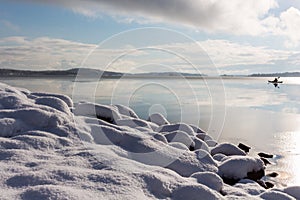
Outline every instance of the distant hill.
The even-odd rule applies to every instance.
[[[248,75],[251,77],[300,77],[300,72],[285,72],[283,73],[272,73],[260,74],[260,73]]]
[[[105,71],[95,69],[83,68],[72,68],[74,69],[64,70],[48,70],[40,71],[26,70],[6,69],[0,69],[0,77],[42,77],[55,76],[60,77],[58,76],[69,77],[76,77],[80,70],[80,74],[85,76],[92,77],[97,77],[101,75],[101,76],[106,77],[122,77],[124,73]]]
[[[28,70],[6,69],[0,69],[0,77],[47,77],[51,76],[56,77],[75,77],[79,74],[83,76],[81,77],[88,78],[96,78],[101,76],[103,78],[119,78],[124,77],[128,78],[143,77],[141,78],[166,77],[201,77],[206,75],[198,74],[185,73],[167,72],[161,72],[145,73],[127,74],[119,72],[104,71],[96,69],[86,68],[72,68],[74,69],[64,70],[46,70],[40,71]]]

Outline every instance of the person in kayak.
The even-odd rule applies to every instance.
[[[276,82],[274,83],[278,82],[278,80],[280,77],[276,78],[275,78],[273,82]]]

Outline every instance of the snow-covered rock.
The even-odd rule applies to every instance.
[[[137,114],[130,108],[126,106],[118,104],[116,105],[114,105],[118,110],[119,113],[126,116],[133,118],[139,118]]]
[[[176,131],[180,130],[178,131],[183,131],[187,133],[188,135],[192,136],[196,135],[195,134],[192,128],[188,125],[184,123],[175,123],[177,124],[173,124],[163,125],[159,127],[158,127],[156,131],[159,132],[171,132]]]
[[[96,117],[105,121],[112,123],[116,123],[117,120],[121,119],[121,116],[117,108],[110,106],[98,104],[86,103],[80,103],[75,107],[74,114],[79,115],[92,117]]]
[[[172,199],[177,200],[187,199],[192,200],[205,199],[213,200],[222,199],[222,197],[219,193],[215,192],[209,188],[203,185],[199,184],[200,185],[193,185],[183,186],[178,188],[174,191],[172,195]]]
[[[248,156],[233,156],[220,163],[218,173],[221,177],[229,179],[238,180],[249,177],[249,173],[253,172],[257,172],[264,171],[264,164],[259,158],[255,158]]]
[[[239,181],[236,185],[235,183],[234,187],[244,189],[242,190],[249,194],[252,195],[258,195],[266,191],[266,190],[257,183],[253,181],[248,179],[248,181]]]
[[[300,199],[300,186],[289,186],[291,187],[287,187],[283,189],[283,193],[284,192],[290,195],[291,196],[292,196],[297,199]]]
[[[219,192],[222,190],[223,186],[223,179],[222,181],[221,177],[214,173],[210,172],[199,172],[192,174],[191,177],[196,179],[198,183],[200,183],[207,186],[208,187]]]
[[[217,161],[222,161],[224,157],[225,159],[226,155],[220,153],[216,153],[218,154],[213,155],[213,159]]]
[[[60,99],[66,103],[69,107],[73,107],[73,102],[70,97],[66,96],[67,95],[57,94],[42,93],[32,92],[34,93],[30,93],[29,95],[39,97],[54,97]]]
[[[206,142],[206,141],[213,140],[213,138],[207,134],[205,133],[197,133],[196,136],[198,138]]]
[[[208,145],[203,141],[199,139],[196,137],[192,137],[194,144],[194,150],[201,149],[206,150],[204,151],[210,152]]]
[[[169,142],[177,142],[181,143],[185,145],[189,148],[192,146],[195,146],[195,143],[194,142],[186,132],[180,131],[175,131],[165,134],[164,135],[168,141]]]
[[[259,197],[265,200],[296,200],[295,198],[285,193],[278,191],[270,190],[272,191],[267,191],[260,194]]]
[[[196,133],[205,133],[205,131],[204,131],[200,128],[194,125],[190,124],[190,126],[194,131]]]
[[[213,148],[211,150],[211,154],[214,155],[220,153],[228,156],[233,155],[246,155],[246,153],[236,146],[230,143],[222,143],[220,144],[219,144]]]
[[[168,120],[161,114],[159,113],[154,113],[150,115],[148,119],[148,121],[150,121],[160,126],[162,125],[169,124]]]
[[[255,182],[244,178],[248,178],[255,172],[263,171],[264,165],[260,159],[247,156],[241,156],[234,145],[218,144],[210,153],[209,149],[214,143],[211,137],[199,128],[195,126],[182,123],[157,125],[159,120],[147,121],[139,118],[132,109],[121,105],[106,105],[91,103],[77,103],[74,109],[72,100],[65,95],[42,93],[33,93],[25,89],[16,88],[0,83],[0,199],[73,199],[77,200],[98,199],[295,199],[299,199],[299,187],[294,186],[276,190],[265,190]],[[241,180],[232,186],[222,182],[229,178]]]
[[[169,145],[176,148],[183,150],[189,151],[189,148],[185,145],[183,143],[175,142],[170,142]]]
[[[205,140],[206,144],[210,147],[214,147],[219,143],[217,141],[213,140]]]

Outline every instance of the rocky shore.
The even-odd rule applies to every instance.
[[[219,143],[197,126],[181,123],[169,123],[167,119],[159,113],[153,114],[147,119],[140,119],[133,110],[123,105],[105,105],[87,102],[82,102],[74,104],[68,96],[58,94],[36,93],[24,89],[11,87],[5,84],[0,84],[0,163],[1,167],[0,178],[0,199],[104,199],[233,199],[300,199],[300,186],[295,186],[280,188],[274,188],[272,182],[265,181],[265,176],[276,177],[277,173],[265,174],[270,155],[261,152],[256,158],[248,155],[251,148],[244,144]]]

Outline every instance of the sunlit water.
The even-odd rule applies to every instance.
[[[182,121],[187,123],[196,124],[208,132],[219,141],[228,141],[237,144],[241,142],[252,146],[252,155],[261,151],[277,155],[272,161],[274,163],[266,169],[271,172],[276,171],[281,175],[273,180],[279,185],[300,185],[300,82],[300,78],[281,78],[284,84],[279,85],[279,88],[267,83],[268,78],[225,78],[221,80],[216,78],[196,79],[111,79],[104,79],[97,82],[83,81],[77,82],[70,78],[33,78],[15,78],[7,79],[3,77],[1,81],[14,86],[23,87],[33,91],[57,93],[62,93],[70,96],[76,101],[83,100],[106,104],[123,104],[132,107],[140,117],[146,119],[149,113],[159,112],[163,114],[172,122]]]

